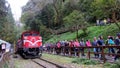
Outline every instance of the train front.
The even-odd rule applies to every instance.
[[[38,57],[42,55],[42,48],[41,50],[42,44],[42,37],[38,34],[40,33],[34,32],[27,32],[25,33],[24,33],[22,37],[23,41],[23,54],[24,56],[29,58],[30,57]]]

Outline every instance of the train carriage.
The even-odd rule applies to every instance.
[[[22,39],[18,40],[17,44],[16,48],[17,46],[17,52],[23,56],[25,58],[33,58],[38,57],[42,55],[42,47],[41,49],[42,45],[42,38],[39,33],[40,32],[32,31],[26,31],[22,33],[21,38]]]

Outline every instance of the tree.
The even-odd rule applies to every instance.
[[[38,18],[36,19],[41,20],[42,24],[43,24],[48,28],[49,28],[53,29],[54,27],[54,12],[53,5],[51,4],[46,5],[43,9],[42,11],[41,9],[41,13],[37,14],[35,18]]]
[[[91,7],[93,10],[92,11],[92,15],[98,18],[102,18],[107,17],[111,18],[113,21],[113,22],[117,23],[116,24],[119,28],[120,30],[120,27],[118,23],[117,22],[120,18],[119,16],[120,14],[119,10],[120,12],[120,6],[119,8],[120,4],[120,1],[118,0],[94,0],[94,3],[93,1]]]
[[[62,2],[64,1],[60,0],[53,0],[53,4],[54,12],[55,13],[54,16],[54,23],[56,26],[60,26],[62,23]]]
[[[107,10],[109,10],[109,14],[113,17],[111,17],[112,19],[115,23],[119,29],[120,31],[120,25],[116,22],[118,22],[119,19],[120,21],[120,0],[110,0],[107,2],[107,0],[105,0],[107,3],[107,6],[105,7],[107,12]]]
[[[15,39],[16,41],[15,27],[14,29],[15,24],[14,26],[14,21],[11,10],[10,6],[8,2],[4,0],[0,0],[0,38],[4,40],[12,43],[12,41],[13,43]]]
[[[81,29],[83,30],[86,35],[87,25],[87,24],[84,17],[84,14],[77,10],[74,10],[72,13],[64,18],[65,27],[72,28],[74,30],[76,30],[76,38],[78,38],[78,30]]]
[[[91,14],[93,11],[92,12],[93,8],[91,8],[91,5],[94,0],[79,0],[78,4],[78,8],[83,14],[84,12],[85,20],[88,22],[94,22],[95,20],[94,21],[94,16]]]

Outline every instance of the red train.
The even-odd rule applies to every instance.
[[[25,58],[33,58],[38,57],[42,55],[42,38],[39,33],[40,32],[32,31],[26,31],[22,33],[21,38],[17,41],[16,52],[23,56]]]

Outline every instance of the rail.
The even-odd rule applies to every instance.
[[[47,63],[52,64],[52,65],[56,67],[54,68],[67,68],[65,67],[55,63],[42,58],[38,58],[39,60],[44,62]],[[35,63],[44,68],[49,68],[45,65],[47,64],[42,64],[37,61],[36,61],[33,59],[30,60]],[[48,66],[49,66],[49,65],[48,64]]]
[[[117,55],[120,56],[120,54],[114,53],[107,53],[109,52],[105,50],[111,48],[113,48],[120,49],[120,46],[89,46],[91,47],[84,46],[76,47],[72,47],[62,46],[59,48],[55,46],[53,47],[54,46],[50,47],[46,47],[44,48],[45,52],[47,52],[51,54],[63,54],[63,56],[67,56],[66,55],[70,57],[72,57],[74,53],[74,56],[76,56],[76,53],[79,58],[80,56],[80,54],[83,53],[87,53],[87,58],[90,59],[91,59],[91,54],[101,54],[103,62],[105,63],[106,61],[105,55],[115,55],[113,56]],[[101,50],[98,52],[93,52],[92,49],[94,48],[98,48]],[[84,52],[80,50],[81,48],[85,49],[85,51]],[[74,50],[77,49],[77,51]],[[86,49],[87,49],[88,50],[86,50]]]
[[[9,57],[10,53],[8,52],[3,52],[5,53],[1,54],[0,61],[0,68],[4,68],[3,67],[7,62],[10,58]]]

